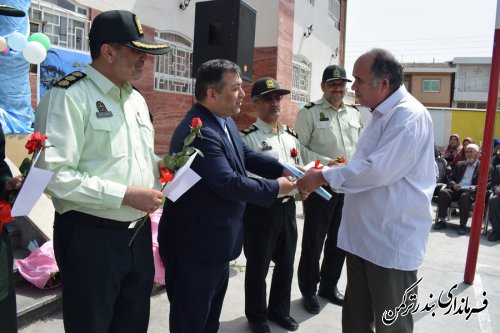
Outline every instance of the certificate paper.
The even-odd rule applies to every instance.
[[[280,160],[279,162],[289,171],[296,177],[301,179],[304,175],[304,173],[291,164],[288,163],[284,161]],[[316,193],[326,200],[328,201],[331,199],[332,195],[325,190],[324,188],[320,187],[316,189],[315,190],[315,194]]]
[[[198,174],[191,169],[190,166],[198,153],[196,151],[189,159],[184,166],[181,167],[174,175],[173,180],[167,183],[163,191],[163,194],[172,201],[174,202],[187,191],[198,182],[201,178]]]
[[[11,213],[12,217],[19,216],[25,216],[29,214],[34,206],[41,196],[54,173],[51,171],[34,167],[38,156],[33,162],[27,177],[26,177],[13,205]]]

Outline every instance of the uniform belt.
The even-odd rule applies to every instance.
[[[120,221],[104,218],[99,217],[92,215],[76,211],[70,211],[63,214],[66,215],[70,215],[67,217],[72,217],[76,218],[79,222],[90,225],[103,228],[128,229],[134,229],[143,218],[138,219],[130,221]]]
[[[275,203],[285,203],[291,200],[293,200],[294,197],[292,196],[284,196],[286,197],[281,197],[277,199]]]

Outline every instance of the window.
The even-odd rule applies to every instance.
[[[423,80],[422,85],[422,92],[440,92],[440,80]]]
[[[328,16],[329,16],[331,20],[333,20],[335,26],[338,30],[340,27],[340,1],[338,0],[328,0]]]
[[[292,81],[292,86],[291,97],[292,101],[297,102],[310,102],[310,93],[311,71],[311,63],[303,57],[298,55],[293,55]]]
[[[47,0],[49,1],[32,2],[29,11],[31,33],[38,32],[42,32],[48,36],[52,45],[65,48],[85,51],[89,50],[87,37],[89,32],[90,22],[87,17],[87,9],[76,5],[66,0]]]
[[[470,109],[486,109],[487,105],[486,102],[478,102],[461,101],[457,102],[457,108]]]
[[[168,43],[172,49],[168,54],[155,57],[155,90],[183,93],[188,94],[193,94],[193,80],[191,74],[193,55],[192,42],[185,38],[177,34],[168,32],[160,32],[156,31],[156,41]]]

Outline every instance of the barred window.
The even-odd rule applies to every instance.
[[[329,0],[328,5],[328,15],[332,21],[333,21],[336,28],[339,29],[340,27],[339,22],[340,24],[340,1],[338,0]]]
[[[297,102],[310,102],[310,93],[311,71],[311,63],[307,59],[302,56],[298,55],[293,55],[292,81],[292,88],[291,97],[292,101]]]
[[[52,45],[60,47],[82,51],[88,51],[89,49],[87,36],[89,32],[90,22],[87,17],[87,8],[76,5],[69,1],[65,0],[50,0],[46,1],[33,1],[30,6],[29,12],[31,33],[42,32],[48,36]]]
[[[156,41],[168,43],[172,50],[167,54],[155,57],[155,90],[183,93],[188,94],[193,94],[193,87],[194,83],[191,77],[192,60],[193,56],[192,42],[186,38],[177,34],[169,32],[157,32],[155,33]]]

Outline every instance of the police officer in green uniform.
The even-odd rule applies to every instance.
[[[244,252],[247,259],[245,281],[245,313],[252,330],[257,333],[270,331],[266,318],[275,322],[289,331],[296,331],[299,325],[290,315],[291,286],[293,274],[293,266],[297,240],[296,209],[293,194],[280,195],[271,207],[264,207],[252,204],[247,204],[244,222]],[[241,138],[249,147],[258,152],[292,164],[300,164],[300,143],[293,129],[279,122],[280,108],[280,103],[284,95],[290,94],[289,90],[281,89],[278,83],[270,77],[266,77],[256,80],[252,88],[251,94],[258,117],[255,123],[240,132]],[[269,305],[266,307],[266,278],[271,260],[275,265],[273,272],[269,298]]]
[[[40,159],[41,167],[56,172],[47,187],[56,211],[54,226],[54,250],[63,281],[63,318],[66,332],[147,332],[154,272],[151,227],[148,218],[129,247],[129,242],[148,213],[155,211],[162,203],[163,194],[159,191],[159,176],[160,158],[154,154],[154,131],[145,100],[128,82],[140,79],[148,54],[165,54],[169,46],[146,40],[138,17],[129,11],[113,10],[98,14],[92,23],[89,36],[92,62],[84,72],[74,72],[59,81],[42,100],[36,114],[35,129],[48,135],[47,144],[55,146],[42,152]]]
[[[302,302],[306,310],[313,314],[319,313],[320,307],[315,293],[335,304],[342,305],[344,296],[338,291],[337,284],[340,277],[345,257],[345,252],[337,247],[337,235],[340,224],[344,195],[332,192],[330,188],[325,187],[333,196],[328,202],[313,192],[304,202],[304,224],[301,255],[298,270],[298,279],[299,287],[303,297]],[[319,160],[325,165],[335,164],[335,159],[343,156],[348,163],[353,156],[362,125],[360,113],[354,106],[344,104],[343,100],[346,90],[346,82],[352,82],[346,78],[345,69],[337,65],[329,65],[323,72],[321,87],[323,94],[322,99],[309,103],[298,113],[295,126],[302,147],[301,151],[304,164]],[[323,260],[320,268],[319,261],[324,246]]]
[[[13,270],[13,256],[9,233],[5,224],[0,230],[0,325],[2,333],[17,333],[17,317],[16,304],[15,287],[12,274]],[[3,200],[6,200],[7,192],[16,189],[20,189],[22,177],[15,177],[13,178],[9,167],[5,161],[5,140],[3,130],[0,123],[0,191],[2,191]],[[25,17],[25,12],[2,4],[0,7],[0,16]]]

